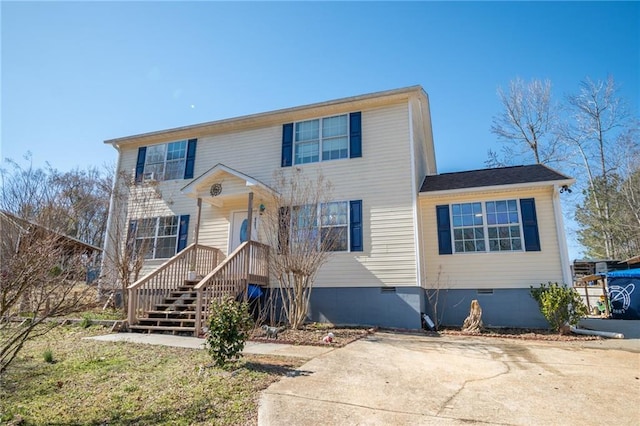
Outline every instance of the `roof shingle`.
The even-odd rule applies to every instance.
[[[507,185],[564,180],[569,180],[570,178],[544,165],[538,164],[533,165],[527,165],[466,171],[449,173],[427,176],[423,182],[420,192],[428,192],[483,187]]]

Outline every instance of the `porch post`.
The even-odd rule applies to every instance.
[[[250,268],[251,244],[252,239],[253,209],[253,192],[249,192],[248,197],[247,224],[247,249],[245,252],[245,257],[244,259],[245,263],[244,267],[245,271],[245,289],[243,298],[245,302],[248,300],[248,289]]]
[[[253,204],[253,196],[254,196],[253,192],[249,192],[248,197],[247,224],[247,240],[250,241],[252,240],[252,228],[253,220],[252,216]]]
[[[191,254],[190,267],[190,271],[197,271],[197,253],[198,249],[197,248],[199,236],[199,231],[201,218],[202,198],[198,197],[197,200],[197,211],[195,224],[194,231],[194,238],[193,240],[194,244],[194,248]]]

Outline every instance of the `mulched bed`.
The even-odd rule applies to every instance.
[[[265,332],[259,328],[253,331],[250,341],[299,345],[322,346],[343,347],[350,343],[373,333],[378,329],[374,328],[340,327],[333,326],[326,324],[313,323],[305,324],[300,330],[295,330],[286,328],[279,331],[277,339],[267,338]],[[328,335],[330,331],[334,336],[332,343],[328,344],[323,342],[323,338]]]
[[[508,328],[494,328],[486,329],[479,333],[472,333],[464,332],[459,328],[451,328],[447,327],[435,332],[427,332],[435,335],[452,336],[492,337],[501,338],[506,338],[522,340],[547,341],[581,341],[604,340],[599,336],[595,336],[571,334],[559,334],[553,331],[544,329],[530,329]]]
[[[259,328],[254,330],[249,340],[261,342],[318,346],[327,346],[322,339],[331,331],[335,337],[330,345],[334,347],[342,347],[354,341],[372,334],[379,330],[378,328],[339,327],[327,324],[313,323],[304,325],[300,330],[294,330],[281,327],[277,339],[267,338],[265,332]],[[442,336],[459,337],[482,337],[537,341],[584,341],[603,340],[604,338],[596,336],[569,334],[559,334],[551,330],[539,329],[503,328],[491,328],[485,329],[480,333],[472,333],[464,332],[458,327],[443,327],[438,332],[421,330],[422,331],[411,330],[383,329],[379,331],[405,332],[416,333],[436,337]]]

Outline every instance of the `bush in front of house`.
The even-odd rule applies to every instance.
[[[243,302],[236,302],[231,296],[218,301],[214,301],[210,307],[209,328],[207,339],[207,344],[208,350],[213,359],[216,366],[221,367],[225,367],[229,362],[238,358],[243,350],[252,328],[252,319],[249,313],[248,304]]]
[[[587,315],[587,309],[581,298],[572,288],[556,283],[549,282],[548,284],[542,284],[537,288],[531,286],[531,295],[537,302],[541,312],[555,331],[561,332],[566,323],[573,326],[577,325],[580,319]]]

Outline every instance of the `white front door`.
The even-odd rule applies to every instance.
[[[231,254],[242,242],[247,241],[247,211],[238,211],[232,213],[232,217],[229,240],[229,254]],[[253,212],[252,240],[257,240],[258,217],[257,212]]]

